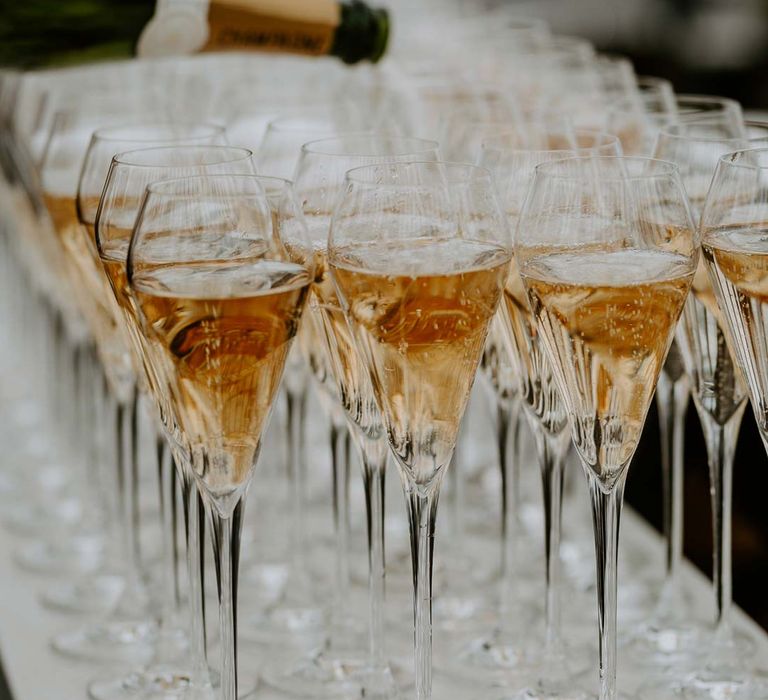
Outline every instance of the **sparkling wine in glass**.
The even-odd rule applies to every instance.
[[[584,157],[539,164],[517,228],[515,254],[540,339],[569,416],[571,435],[587,476],[592,506],[597,563],[600,699],[613,700],[616,696],[616,606],[619,521],[627,470],[638,443],[655,386],[691,285],[699,251],[688,207],[676,166],[652,160],[610,157]],[[678,233],[673,239],[645,226],[646,220],[665,222]]]
[[[339,298],[354,333],[357,350],[365,363],[403,484],[409,517],[414,573],[414,600],[416,696],[421,700],[431,697],[432,681],[432,560],[437,503],[441,482],[454,450],[459,427],[484,346],[489,326],[498,306],[509,268],[510,252],[508,236],[488,171],[471,166],[439,163],[400,163],[361,167],[347,172],[345,191],[334,214],[329,241],[328,260]]]

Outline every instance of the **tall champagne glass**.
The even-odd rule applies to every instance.
[[[580,667],[585,668],[584,660],[571,650],[565,650],[560,627],[560,551],[564,464],[570,444],[566,411],[544,352],[517,268],[513,261],[501,308],[504,347],[517,371],[521,403],[535,440],[544,499],[545,604],[545,628],[543,645],[537,649],[529,644],[523,649],[519,665],[524,674],[516,680],[524,688],[523,697],[582,698],[587,695],[572,682]],[[541,163],[579,155],[619,155],[621,150],[617,136],[597,132],[576,131],[571,133],[545,132],[532,140],[513,135],[490,138],[484,142],[480,162],[487,165],[495,177],[501,201],[513,231],[516,227],[535,167]]]
[[[97,249],[127,329],[141,390],[147,393],[155,380],[140,330],[135,306],[126,282],[126,258],[132,230],[146,187],[154,181],[203,174],[255,174],[251,152],[246,149],[223,146],[188,145],[145,148],[115,155],[111,160],[99,203],[94,225]],[[148,697],[157,692],[203,691],[209,684],[203,623],[199,523],[196,518],[197,502],[193,476],[177,463],[184,512],[190,597],[191,637],[191,661],[187,661],[177,639],[180,620],[171,590],[164,596],[158,612],[160,635],[151,664],[124,676],[94,682],[89,688],[90,696],[99,700],[134,697]],[[155,410],[158,431],[162,429],[161,416],[166,407],[158,404]],[[162,529],[169,530],[172,521],[169,508]],[[173,580],[172,571],[167,568],[162,572],[166,583]],[[172,545],[164,555],[175,566]],[[156,389],[151,396],[160,397]]]
[[[107,376],[111,397],[114,402],[118,466],[119,504],[119,535],[122,539],[122,555],[125,559],[126,582],[110,619],[58,635],[54,640],[54,647],[62,653],[87,658],[110,658],[109,654],[136,663],[147,660],[151,646],[139,655],[134,649],[139,643],[132,640],[136,630],[151,629],[152,643],[168,644],[168,635],[156,641],[156,631],[168,633],[168,626],[156,629],[156,620],[150,617],[151,625],[147,628],[144,617],[151,615],[149,593],[141,567],[138,535],[140,523],[138,498],[140,447],[138,440],[139,412],[138,379],[142,373],[131,355],[129,334],[99,257],[95,241],[95,222],[99,199],[113,152],[126,146],[171,143],[214,143],[223,141],[223,128],[214,125],[154,123],[97,130],[86,150],[74,205],[78,220],[73,251],[78,254],[77,260],[88,297],[99,311],[94,316],[94,333]],[[121,635],[113,630],[124,628],[127,623],[129,632]],[[101,641],[106,634],[112,642],[107,644]]]
[[[285,227],[273,225],[272,212],[262,184],[254,176],[212,175],[164,181],[150,185],[136,222],[128,254],[127,280],[138,309],[148,358],[157,379],[158,398],[166,410],[164,423],[168,436],[204,498],[212,532],[218,585],[222,660],[221,669],[221,698],[235,700],[238,696],[236,617],[239,542],[245,499],[292,339],[296,332],[313,273],[311,255],[301,220],[284,221]]]
[[[432,626],[431,599],[435,517],[441,482],[454,450],[459,427],[487,335],[508,271],[510,256],[508,236],[488,171],[471,166],[439,163],[402,163],[356,168],[347,173],[345,190],[334,215],[329,240],[329,263],[340,301],[355,335],[356,346],[367,367],[373,389],[399,469],[408,507],[414,574],[414,598],[416,697],[425,700],[432,696]]]
[[[765,320],[766,252],[764,236],[768,210],[765,187],[768,174],[768,148],[762,147],[721,155],[701,215],[701,231],[704,259],[711,284],[708,297],[701,297],[705,304],[710,303],[732,355],[736,371],[745,381],[761,436],[766,443],[765,402],[765,359],[768,355],[764,336]],[[670,692],[657,697],[706,698],[755,698],[768,696],[768,681],[754,673],[755,665],[734,632],[732,626],[732,595],[730,574],[732,465],[735,438],[734,429],[726,424],[716,448],[725,467],[713,484],[713,499],[719,496],[719,503],[713,503],[715,527],[719,534],[715,541],[718,547],[714,580],[717,605],[714,639],[710,642],[697,671],[673,685]]]
[[[687,303],[677,338],[691,383],[693,399],[704,432],[709,464],[713,519],[713,566],[715,582],[726,581],[724,588],[715,583],[715,601],[720,612],[726,604],[720,594],[731,586],[730,522],[716,514],[730,510],[730,490],[723,485],[732,479],[734,449],[746,402],[746,389],[727,349],[723,320],[720,316],[702,261],[693,284],[694,293]],[[694,215],[694,220],[698,221],[717,160],[723,153],[752,145],[768,145],[768,125],[749,122],[735,127],[706,121],[683,123],[663,129],[657,141],[656,156],[678,164]],[[640,630],[637,646],[649,648],[655,665],[659,661],[675,668],[690,666],[690,660],[698,657],[708,632],[687,615],[678,589],[667,593],[678,597],[671,601],[669,623],[660,629]],[[670,640],[673,636],[676,643],[671,647]]]
[[[329,638],[325,649],[296,676],[272,680],[282,687],[316,695],[320,686],[332,693],[341,684],[360,683],[364,693],[390,698],[397,694],[386,657],[384,641],[384,489],[388,450],[384,428],[362,360],[357,354],[351,334],[328,270],[326,248],[333,207],[344,188],[344,173],[352,168],[375,163],[415,160],[437,160],[437,142],[384,135],[342,135],[303,144],[295,175],[295,186],[303,207],[311,242],[316,252],[319,273],[310,296],[309,310],[318,331],[317,337],[329,371],[322,375],[332,385],[328,394],[337,400],[345,419],[360,454],[365,495],[369,570],[369,630],[367,659],[360,660],[352,625],[343,623],[349,618],[349,580],[343,575],[336,577]],[[336,508],[335,519],[337,543],[345,549],[346,516]],[[339,672],[338,668],[348,668],[355,679]],[[336,474],[333,481],[337,484],[347,480]],[[339,551],[337,557],[346,557],[346,551]],[[344,502],[342,493],[335,502]],[[346,571],[337,565],[337,572]]]
[[[677,169],[673,165],[648,159],[605,157],[585,157],[539,164],[517,227],[515,256],[539,335],[569,416],[573,440],[587,476],[592,506],[597,563],[600,699],[613,700],[616,696],[616,607],[619,522],[627,470],[640,436],[658,377],[693,278],[698,250],[691,217]]]

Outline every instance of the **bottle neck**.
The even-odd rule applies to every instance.
[[[386,10],[379,8],[375,9],[358,0],[341,3],[341,15],[340,22],[335,32],[330,54],[339,58],[346,63],[351,64],[364,60],[368,60],[375,63],[380,59],[386,50],[389,34],[389,17]]]

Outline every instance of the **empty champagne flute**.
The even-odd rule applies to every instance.
[[[655,386],[693,279],[698,253],[693,224],[676,165],[648,159],[613,157],[581,157],[537,165],[529,196],[521,213],[516,235],[515,256],[539,335],[568,414],[573,439],[587,476],[592,506],[597,565],[600,700],[613,700],[616,696],[616,608],[619,523],[627,470],[639,440]]]
[[[331,225],[328,253],[329,266],[343,307],[354,334],[357,350],[367,367],[374,393],[400,473],[408,509],[414,572],[414,601],[416,698],[429,700],[432,689],[432,622],[431,603],[434,526],[441,482],[453,452],[461,419],[508,271],[510,256],[509,238],[488,171],[474,166],[442,163],[397,163],[362,167],[350,170]]]
[[[177,459],[194,478],[204,500],[211,527],[219,596],[221,651],[221,698],[236,700],[238,693],[236,622],[239,543],[245,499],[291,343],[296,332],[313,274],[313,260],[302,221],[298,216],[273,225],[272,211],[263,186],[256,176],[210,175],[163,181],[149,185],[135,225],[128,254],[127,281],[138,308],[145,350],[158,382],[151,387],[164,409],[163,423]]]

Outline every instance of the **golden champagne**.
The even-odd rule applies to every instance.
[[[297,330],[305,297],[311,280],[305,268],[294,263],[253,258],[249,260],[201,262],[152,267],[135,270],[131,285],[153,353],[158,352],[169,394],[167,400],[173,419],[184,435],[197,475],[214,495],[226,496],[245,484],[257,457],[262,432],[268,418],[281,378],[291,341]]]
[[[111,387],[118,397],[127,400],[134,374],[127,350],[127,342],[120,312],[115,302],[96,250],[92,232],[78,220],[75,198],[45,193],[44,199],[64,251],[68,277],[78,303],[95,339]]]
[[[452,452],[463,412],[475,376],[491,320],[495,314],[509,267],[509,253],[498,245],[476,241],[432,239],[350,246],[336,251],[331,267],[342,301],[357,336],[358,346],[367,364],[374,391],[386,425],[393,449],[402,466],[411,469],[416,483],[430,482],[437,470],[447,465]]]
[[[526,408],[546,431],[556,435],[561,433],[567,425],[567,415],[552,373],[551,367],[539,340],[536,326],[516,263],[513,259],[504,292],[501,308],[502,325],[505,332],[506,345],[518,370],[521,397]]]
[[[624,249],[599,252],[550,252],[530,258],[520,269],[542,340],[553,361],[552,367],[571,417],[573,438],[583,460],[601,480],[610,483],[627,466],[639,440],[655,386],[693,277],[688,257],[676,253],[650,249]]]
[[[765,359],[768,354],[768,228],[743,226],[707,232],[703,248],[704,256],[709,267],[725,321],[730,332],[726,334],[734,358],[749,388],[753,408],[760,430],[764,437],[768,434],[768,370]],[[736,338],[739,342],[730,342],[731,337]]]

